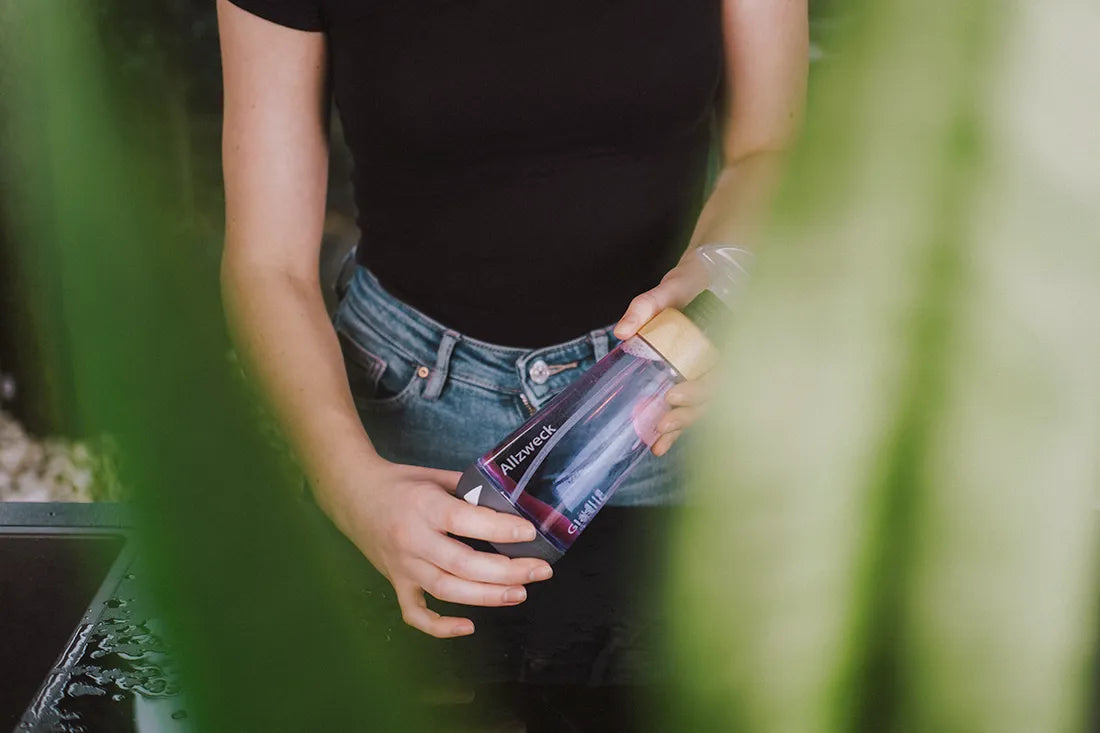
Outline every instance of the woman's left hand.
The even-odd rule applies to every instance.
[[[681,308],[686,305],[708,285],[707,275],[698,260],[689,252],[680,263],[665,275],[658,286],[635,297],[614,329],[614,335],[621,340],[629,339],[648,321],[666,307]],[[664,455],[687,427],[699,419],[702,414],[712,390],[712,380],[706,375],[698,379],[684,382],[672,388],[665,397],[671,409],[657,424],[659,436],[650,449],[657,456]]]

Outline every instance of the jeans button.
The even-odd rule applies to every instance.
[[[543,360],[539,359],[532,364],[529,369],[529,378],[536,384],[543,384],[549,379],[550,373],[549,367]]]

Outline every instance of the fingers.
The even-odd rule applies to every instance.
[[[468,580],[505,585],[516,585],[545,580],[551,577],[552,570],[549,564],[543,560],[535,558],[510,558],[500,555],[477,551],[460,542],[445,536],[439,535],[426,550],[425,559],[457,577]]]
[[[701,407],[691,407],[677,408],[670,411],[662,417],[657,426],[657,433],[662,435],[682,431],[697,421],[703,415],[703,408]]]
[[[651,449],[655,456],[666,455],[682,432],[702,417],[707,403],[712,395],[714,386],[713,379],[708,376],[702,378],[681,383],[669,390],[666,396],[666,401],[672,408],[661,419],[657,425],[658,438],[654,443]]]
[[[613,332],[616,338],[624,340],[634,335],[639,328],[665,307],[668,299],[668,293],[659,286],[635,297],[630,303],[626,312],[616,325]]]
[[[412,583],[394,586],[404,622],[410,626],[437,638],[449,638],[468,635],[474,633],[474,625],[469,619],[454,617],[445,617],[427,608],[421,589]]]
[[[666,395],[666,400],[669,405],[675,407],[701,405],[711,398],[714,387],[713,379],[708,375],[701,378],[683,382],[671,388]]]
[[[486,507],[478,507],[446,494],[436,493],[429,507],[426,507],[428,516],[437,528],[457,536],[506,543],[533,540],[536,535],[535,526],[528,521],[516,516],[495,511]]]
[[[527,590],[521,585],[501,585],[477,582],[460,578],[424,561],[416,561],[410,566],[416,580],[424,590],[437,599],[448,602],[489,607],[512,606],[523,602],[527,596]]]
[[[682,430],[677,430],[663,434],[655,441],[651,449],[654,456],[662,456],[668,453],[672,446],[682,433]]]
[[[639,328],[664,308],[684,306],[702,290],[706,287],[706,277],[704,272],[694,264],[694,257],[687,263],[679,265],[668,272],[658,286],[635,297],[630,303],[626,312],[615,327],[614,335],[621,340],[633,336]]]
[[[472,634],[475,628],[469,619],[443,616],[427,607],[423,592],[446,602],[493,607],[517,605],[527,599],[524,583],[547,579],[553,574],[549,564],[537,558],[511,558],[476,551],[450,537],[446,533],[501,543],[533,540],[537,534],[534,525],[522,518],[471,505],[447,492],[454,492],[461,473],[410,466],[411,472],[402,475],[406,488],[401,500],[402,511],[383,526],[388,541],[383,565],[390,569],[385,574],[393,583],[405,623],[434,637],[447,638]]]

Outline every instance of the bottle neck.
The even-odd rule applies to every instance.
[[[719,330],[729,313],[729,309],[721,299],[710,290],[704,290],[682,309],[682,313],[690,320],[712,341],[716,340]]]

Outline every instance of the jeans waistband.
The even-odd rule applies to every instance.
[[[477,340],[448,328],[387,292],[372,272],[359,266],[351,280],[344,306],[359,320],[366,323],[409,357],[432,370],[424,389],[424,397],[430,399],[437,396],[448,377],[504,392],[525,392],[535,407],[574,379],[592,361],[598,360],[620,341],[612,335],[613,323],[566,342],[533,349],[504,346]]]

